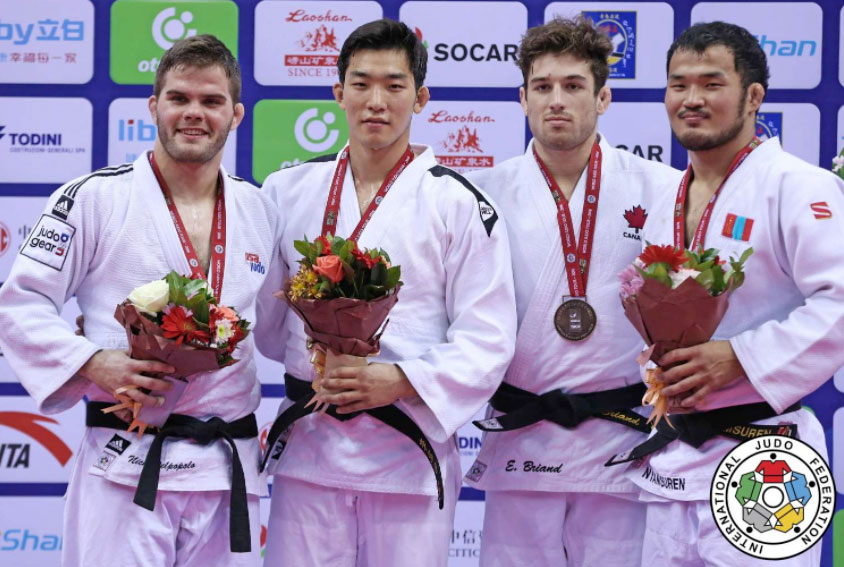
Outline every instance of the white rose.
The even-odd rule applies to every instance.
[[[158,280],[145,284],[135,289],[129,294],[128,299],[139,311],[154,316],[164,308],[169,303],[169,286],[167,282],[163,280]]]
[[[701,273],[698,271],[693,269],[685,268],[680,268],[677,272],[673,272],[669,274],[669,276],[672,282],[672,289],[676,288],[684,281],[689,278],[695,278]]]

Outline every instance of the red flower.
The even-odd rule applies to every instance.
[[[316,242],[321,242],[323,246],[321,256],[331,255],[332,251],[332,246],[330,240],[325,236],[320,236],[316,238]]]
[[[329,255],[325,256],[321,256],[316,259],[316,265],[314,269],[315,272],[328,278],[333,283],[337,283],[343,279],[344,275],[343,263],[339,256],[335,255]]]
[[[210,339],[208,332],[199,328],[190,311],[181,306],[171,306],[163,315],[161,327],[165,338],[172,339],[176,339],[176,344],[181,345],[183,341],[198,341],[207,343]]]
[[[374,265],[381,261],[381,256],[372,257],[369,251],[365,252],[361,252],[356,246],[353,250],[353,254],[356,259],[365,264],[368,269],[372,269]]]
[[[668,265],[671,271],[677,271],[686,261],[685,251],[676,249],[673,245],[649,245],[638,258],[647,267],[656,263],[664,263]]]

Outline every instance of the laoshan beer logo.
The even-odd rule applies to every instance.
[[[782,144],[782,136],[783,112],[758,112],[756,119],[756,137],[763,141],[773,137],[779,137]]]
[[[607,34],[612,42],[613,50],[609,58],[610,68],[609,78],[620,79],[636,79],[636,11],[614,11],[610,12],[598,11],[582,11],[583,17],[592,21],[598,29]]]
[[[111,78],[118,84],[152,84],[162,55],[175,41],[200,34],[214,34],[237,56],[237,31],[238,11],[236,3],[219,0],[183,0],[170,2],[155,0],[118,0],[111,7],[111,35],[110,44]]]
[[[342,149],[348,138],[348,129],[344,114],[335,101],[262,100],[254,107],[253,162],[253,177],[260,183],[271,173],[280,169],[299,164],[321,155],[338,152]]]
[[[796,439],[774,435],[759,437],[742,443],[729,452],[717,467],[711,488],[710,501],[716,525],[731,544],[746,554],[763,559],[785,559],[802,553],[820,541],[831,522],[835,508],[836,493],[832,473],[823,458],[808,445]]]

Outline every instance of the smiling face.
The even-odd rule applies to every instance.
[[[227,77],[222,67],[216,65],[207,67],[176,67],[167,72],[159,97],[150,97],[149,106],[152,117],[157,126],[159,139],[164,150],[175,162],[206,163],[220,156],[230,131],[235,130],[242,120],[244,112],[243,104],[233,104]]]
[[[532,133],[536,141],[551,150],[560,151],[573,149],[586,142],[596,130],[598,116],[605,112],[610,102],[610,90],[606,85],[595,94],[595,81],[588,62],[569,54],[556,54],[548,53],[537,58],[533,63],[525,86],[520,89],[520,100]]]
[[[733,53],[724,45],[716,45],[708,48],[702,53],[686,50],[677,50],[671,58],[668,70],[668,84],[665,95],[665,103],[672,129],[678,140],[687,149],[693,151],[710,150],[726,144],[754,127],[756,113],[764,95],[764,89],[760,83],[753,83],[745,90],[735,65]]]
[[[370,150],[379,150],[391,148],[398,144],[404,146],[408,145],[410,124],[413,113],[420,113],[430,97],[426,86],[416,89],[406,54],[399,50],[360,50],[350,57],[344,83],[337,83],[334,87],[335,97],[340,107],[345,111],[352,142]]]

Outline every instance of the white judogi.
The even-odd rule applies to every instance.
[[[728,340],[748,377],[708,396],[700,411],[765,401],[780,412],[821,386],[844,362],[844,281],[842,277],[840,244],[844,229],[844,183],[829,172],[810,165],[783,151],[776,137],[759,145],[728,179],[714,207],[704,246],[718,249],[721,258],[738,257],[751,245],[755,251],[745,264],[746,282],[729,297],[730,305],[712,340]],[[709,492],[716,465],[737,442],[718,435],[697,449],[679,440],[651,455],[642,467],[629,469],[629,477],[645,491],[643,498],[660,503],[649,507],[648,531],[642,565],[655,563],[656,558],[673,565],[735,565],[750,559],[717,534],[709,507]],[[823,429],[812,413],[801,410],[757,422],[763,424],[797,423],[798,437],[826,457]],[[673,214],[677,188],[655,209],[645,229],[647,241],[657,244],[673,244]],[[811,551],[777,565],[818,565],[820,545]],[[681,518],[698,517],[693,528],[701,533],[681,536]],[[750,230],[723,233],[730,214]],[[714,534],[705,545],[698,545],[710,532]]]
[[[192,273],[158,184],[145,153],[133,164],[107,168],[68,183],[53,194],[0,291],[0,345],[13,370],[44,413],[58,413],[76,404],[84,395],[95,401],[115,401],[111,395],[75,373],[99,349],[127,348],[126,333],[113,317],[115,308],[135,287],[165,276],[171,269],[184,274]],[[270,263],[278,224],[278,211],[256,187],[223,172],[227,222],[226,255],[221,304],[235,307],[244,319],[255,322],[255,298],[265,276],[244,259],[246,254],[256,254],[263,265]],[[103,493],[88,476],[94,474],[114,483],[135,487],[153,435],[141,438],[106,428],[88,428],[76,463],[66,515],[66,530],[81,519],[85,507],[93,509],[84,487]],[[217,371],[194,375],[173,411],[205,420],[215,416],[231,422],[255,411],[261,395],[253,358],[254,342],[250,335],[235,352],[238,363]],[[170,438],[164,445],[160,478],[159,491],[202,492],[229,491],[231,484],[231,448],[221,439],[206,446]],[[168,523],[160,506],[136,515],[149,518],[146,526],[130,526],[122,522],[132,498],[130,490],[124,506],[102,502],[95,510],[111,519],[96,531],[80,528],[77,539],[65,538],[64,555],[66,565],[97,564],[89,553],[111,552],[116,560],[127,536],[143,539],[145,527],[154,533],[156,522]],[[257,470],[260,449],[257,439],[235,440],[243,463],[248,494],[259,496],[267,491]],[[59,316],[62,305],[75,294],[85,320],[85,337],[79,336]],[[215,554],[214,564],[254,564],[260,552],[254,531],[253,551],[227,563],[226,555]],[[168,565],[166,546],[161,538],[147,545],[161,547],[158,565]],[[124,439],[122,452],[104,449],[116,434]],[[219,512],[225,515],[220,537],[228,542],[228,505]],[[183,495],[182,505],[202,497]],[[104,534],[105,527],[116,529],[112,536]],[[174,534],[167,545],[172,546],[176,539]]]
[[[511,245],[519,321],[516,353],[504,381],[539,395],[559,388],[567,393],[587,393],[624,387],[641,381],[636,359],[642,341],[626,319],[620,303],[618,273],[630,265],[641,250],[642,232],[636,219],[650,214],[656,194],[667,191],[681,179],[679,171],[614,148],[601,136],[600,147],[603,155],[598,210],[586,294],[598,317],[594,332],[586,339],[575,343],[561,338],[554,326],[554,312],[569,292],[554,199],[534,157],[532,140],[524,155],[509,160],[492,169],[468,174],[504,209]],[[482,448],[465,481],[487,492],[481,565],[561,565],[565,563],[564,543],[571,565],[617,564],[628,565],[638,560],[645,509],[631,497],[626,502],[605,495],[639,492],[620,470],[603,466],[614,453],[644,440],[647,436],[624,425],[592,418],[569,430],[547,420],[518,430],[485,433]],[[588,166],[582,174],[569,201],[575,235],[579,238]]]
[[[506,227],[487,197],[451,170],[437,165],[431,148],[414,146],[415,158],[400,175],[363,232],[358,244],[363,248],[383,248],[401,269],[402,288],[382,338],[380,355],[373,361],[399,364],[420,396],[395,403],[418,424],[430,441],[441,463],[446,489],[446,510],[437,510],[434,476],[426,459],[408,438],[365,414],[344,423],[325,415],[310,415],[295,423],[281,459],[270,461],[270,472],[277,476],[270,519],[266,565],[354,565],[367,561],[361,542],[343,537],[318,546],[308,524],[298,533],[284,527],[288,478],[312,483],[316,496],[301,504],[312,519],[334,503],[338,488],[351,499],[360,492],[384,493],[379,506],[358,506],[355,517],[362,536],[383,506],[398,514],[406,502],[404,535],[391,542],[398,550],[405,541],[419,537],[413,549],[402,548],[402,565],[445,566],[451,523],[440,519],[453,513],[460,482],[459,460],[453,433],[476,413],[498,387],[514,349],[516,320]],[[283,280],[297,273],[299,255],[292,243],[305,235],[312,240],[319,234],[336,160],[330,156],[272,174],[263,187],[282,211],[288,211],[282,232],[280,258],[259,301],[262,317],[256,334],[259,348],[266,355],[284,363],[288,373],[306,381],[313,378],[302,321],[268,293],[282,287]],[[361,217],[350,166],[346,171],[336,235],[349,237]],[[338,550],[359,550],[343,562],[329,563]],[[409,504],[418,500],[407,495],[425,495],[424,505]],[[368,565],[388,565],[369,559]],[[436,530],[435,538],[424,530]]]

